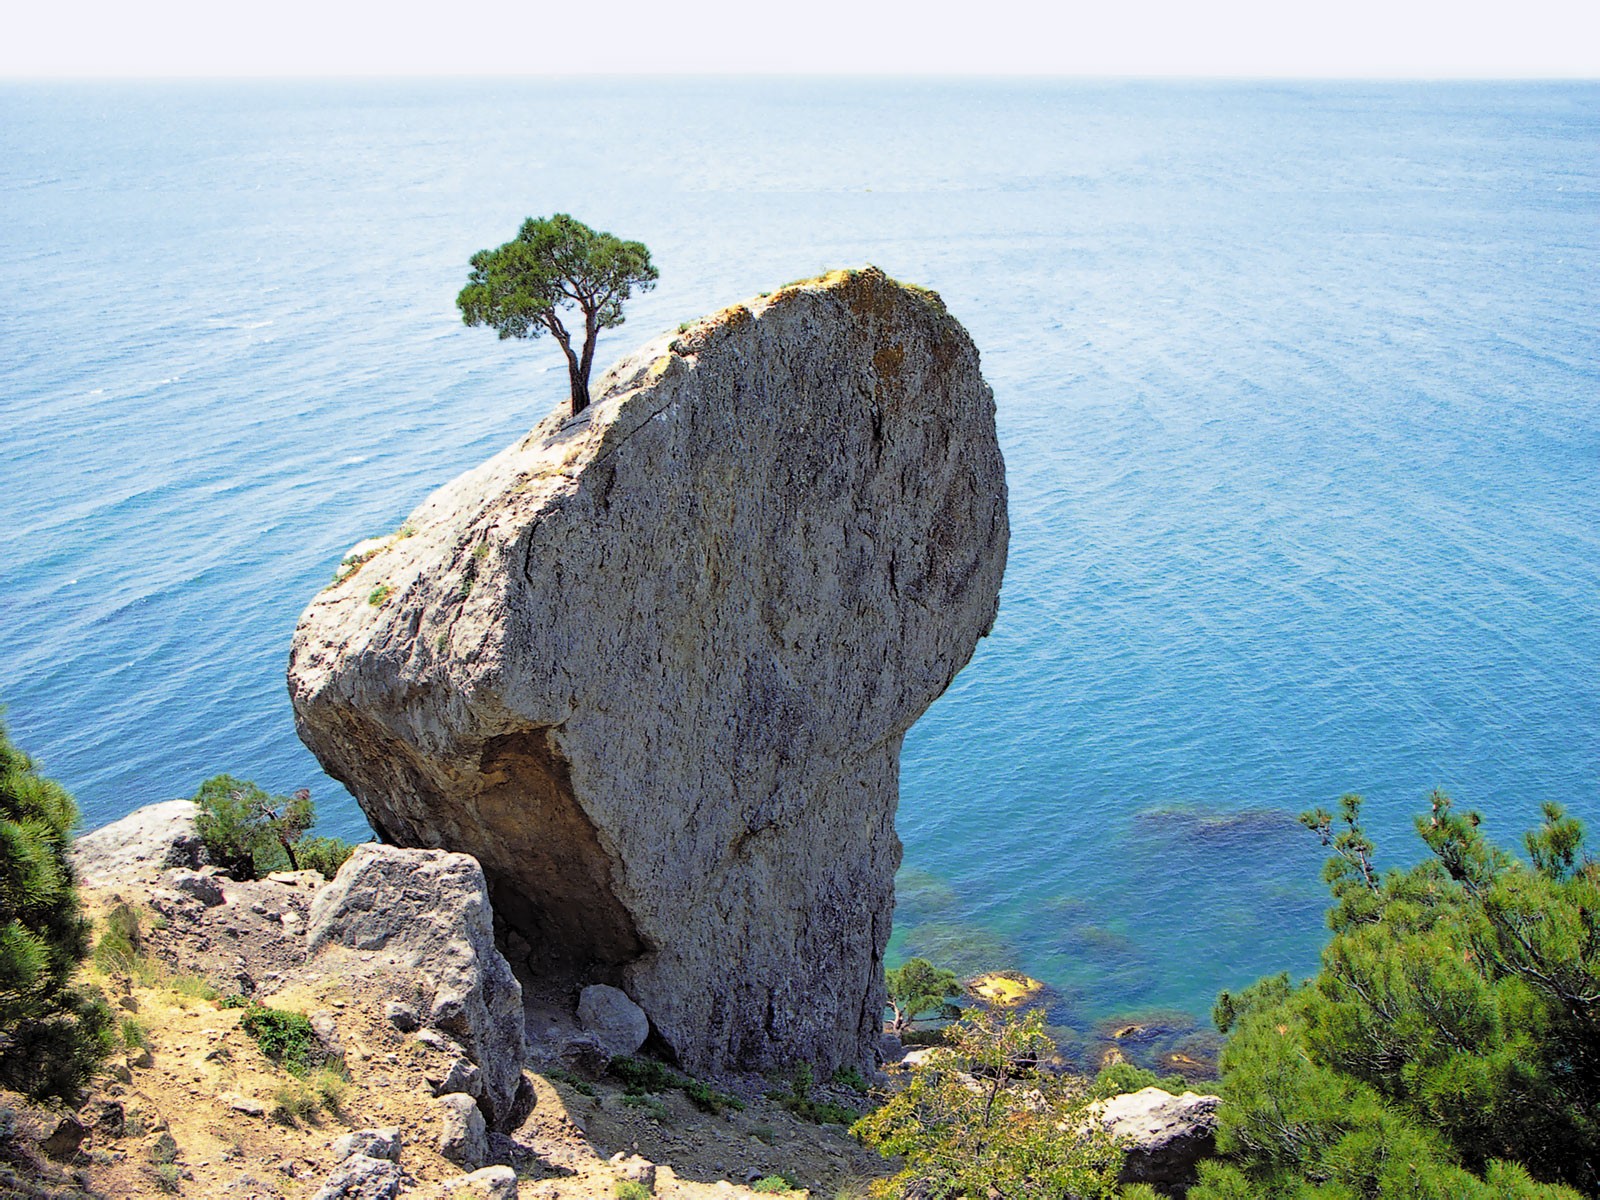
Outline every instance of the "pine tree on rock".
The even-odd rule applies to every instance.
[[[546,218],[527,218],[514,239],[496,249],[479,251],[470,258],[469,284],[458,295],[457,304],[466,325],[494,327],[500,338],[536,338],[548,331],[560,346],[568,362],[572,415],[580,414],[590,403],[589,383],[598,331],[623,324],[622,306],[636,286],[641,291],[653,288],[659,275],[643,243],[621,240],[606,232],[598,232],[565,213]],[[583,341],[577,350],[559,311],[575,306],[583,321]]]

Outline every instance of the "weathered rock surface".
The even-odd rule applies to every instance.
[[[577,1015],[585,1030],[612,1056],[633,1054],[644,1044],[649,1032],[648,1020],[644,1012],[620,989],[601,984],[585,987],[580,993]]]
[[[483,1116],[473,1098],[463,1093],[452,1093],[440,1097],[434,1102],[439,1118],[437,1149],[446,1159],[472,1170],[481,1166],[487,1155],[487,1131]]]
[[[1130,1142],[1120,1177],[1123,1183],[1147,1183],[1168,1194],[1180,1193],[1196,1180],[1199,1160],[1214,1153],[1217,1113],[1222,1100],[1216,1096],[1185,1092],[1176,1096],[1154,1086],[1136,1092],[1117,1095],[1090,1108],[1105,1129],[1117,1138]]]
[[[476,1092],[492,1122],[501,1122],[511,1114],[522,1078],[521,1067],[526,1052],[521,988],[494,943],[492,915],[484,876],[476,861],[468,855],[365,843],[357,847],[331,883],[318,892],[310,910],[306,939],[308,960],[342,951],[367,952],[363,973],[391,970],[408,990],[406,999],[417,1001],[423,1023],[450,1034],[451,1044],[476,1064],[482,1089]]]
[[[509,449],[432,495],[394,537],[367,547],[301,617],[288,674],[299,732],[328,770],[348,785],[385,841],[468,851],[482,861],[498,915],[550,964],[564,959],[582,981],[618,984],[644,1009],[654,1030],[690,1069],[874,1062],[882,1007],[882,964],[900,848],[893,826],[902,736],[969,658],[994,619],[1009,530],[993,403],[970,339],[937,298],[867,269],[785,288],[651,343],[613,368],[594,386],[595,403],[577,418],[554,415]]]
[[[172,800],[141,807],[127,817],[75,839],[71,858],[80,878],[98,885],[172,868],[198,868],[208,863],[207,854],[194,826],[199,807],[189,800]]]
[[[398,1165],[392,1160],[356,1153],[345,1158],[315,1194],[312,1200],[394,1200],[400,1193],[402,1174]]]

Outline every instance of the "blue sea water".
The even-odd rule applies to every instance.
[[[1551,798],[1600,825],[1600,94],[1596,84],[1226,84],[755,80],[700,82],[4,85],[0,89],[0,692],[12,736],[75,792],[90,828],[226,770],[277,790],[312,787],[327,831],[364,837],[362,815],[296,740],[282,676],[293,622],[352,542],[395,527],[429,490],[515,439],[562,397],[565,375],[548,343],[511,344],[460,326],[452,305],[471,251],[506,240],[524,215],[562,210],[651,246],[663,278],[600,348],[607,361],[663,328],[801,275],[865,261],[938,290],[981,347],[1009,469],[1013,539],[999,622],[963,675],[906,739],[899,824],[906,851],[892,955],[922,952],[962,968],[1017,967],[1057,987],[1054,1020],[1081,1028],[1161,1007],[1204,1013],[1216,991],[1276,970],[1310,971],[1323,935],[1319,849],[1293,814],[1357,790],[1387,861],[1416,857],[1410,821],[1434,786],[1485,812],[1490,833],[1510,842]]]

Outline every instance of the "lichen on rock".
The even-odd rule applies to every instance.
[[[661,1045],[692,1070],[810,1062],[823,1071],[874,1061],[882,1012],[882,966],[900,850],[893,823],[903,734],[948,685],[993,623],[1009,533],[993,403],[970,338],[934,295],[866,269],[788,286],[650,343],[609,370],[580,417],[552,416],[512,447],[433,494],[405,523],[410,531],[313,600],[296,631],[288,676],[299,731],[329,772],[349,786],[385,840],[469,852],[483,864],[497,916],[529,944],[541,970],[568,969],[575,982],[616,984],[643,1008]]]

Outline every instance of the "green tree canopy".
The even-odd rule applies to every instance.
[[[0,725],[0,1084],[32,1096],[71,1099],[109,1051],[111,1015],[101,1000],[71,986],[71,978],[88,947],[88,924],[81,915],[75,878],[68,856],[77,809],[70,795],[57,784],[38,775],[29,757],[14,746]]]
[[[1336,901],[1329,918],[1333,932],[1317,976],[1296,987],[1283,975],[1219,998],[1215,1017],[1229,1037],[1222,1058],[1225,1097],[1217,1143],[1226,1160],[1206,1165],[1192,1200],[1255,1196],[1547,1198],[1600,1194],[1600,865],[1583,855],[1581,825],[1553,803],[1545,806],[1542,826],[1524,838],[1530,861],[1522,862],[1484,840],[1476,813],[1458,814],[1447,797],[1437,792],[1417,829],[1433,856],[1409,870],[1379,874],[1354,795],[1343,798],[1338,818],[1320,809],[1301,818],[1333,852],[1324,873]]]
[[[199,809],[195,826],[213,862],[235,878],[243,880],[259,878],[288,866],[290,870],[315,869],[331,879],[354,848],[338,839],[303,836],[315,824],[315,809],[309,791],[301,788],[289,796],[270,794],[252,782],[221,774],[205,781],[193,798]]]
[[[608,233],[596,231],[565,213],[546,218],[527,218],[514,239],[496,249],[479,251],[471,257],[468,285],[458,295],[457,304],[466,325],[494,327],[500,338],[535,338],[548,331],[560,346],[568,362],[572,413],[576,415],[589,405],[589,381],[598,331],[623,324],[622,307],[634,288],[650,290],[659,276],[643,243],[621,240]],[[577,350],[559,311],[576,307],[584,325],[582,347]]]
[[[951,1019],[960,1015],[960,1010],[950,1001],[964,993],[962,986],[954,972],[933,966],[926,958],[912,958],[899,968],[886,972],[887,1001],[893,1014],[889,1030],[897,1035],[907,1031],[915,1021],[926,1014]]]

